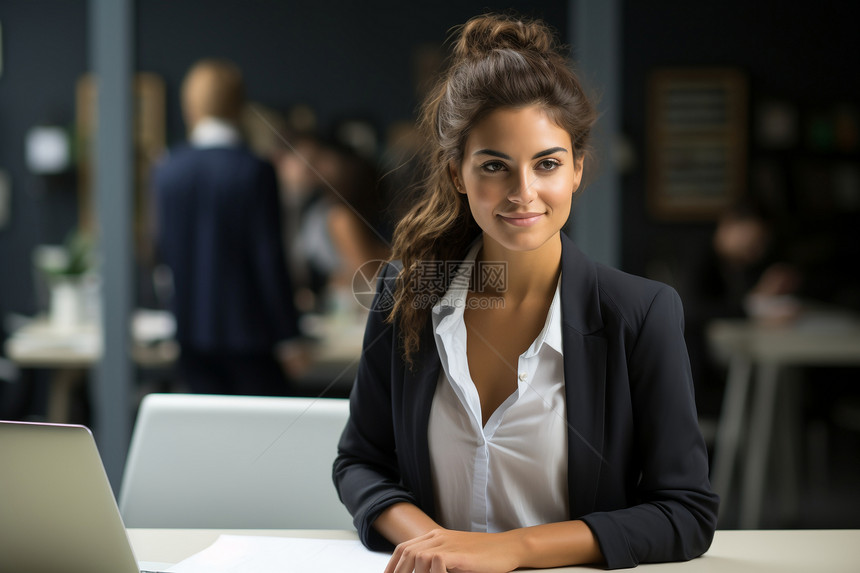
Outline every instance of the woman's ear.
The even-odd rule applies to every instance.
[[[572,191],[573,195],[579,190],[581,183],[583,174],[584,160],[584,156],[580,156],[574,163],[574,183]]]
[[[466,193],[465,189],[462,184],[462,179],[459,173],[459,165],[452,162],[453,163],[449,163],[449,175],[455,188],[459,193],[464,194]]]

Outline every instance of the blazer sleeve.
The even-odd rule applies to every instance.
[[[392,550],[392,545],[373,528],[373,523],[382,511],[395,503],[402,502],[417,504],[416,497],[401,482],[396,450],[392,393],[393,374],[401,360],[392,354],[396,350],[395,327],[385,320],[391,308],[396,269],[389,265],[381,272],[365,332],[362,355],[350,398],[350,416],[340,440],[333,468],[333,479],[340,498],[354,518],[354,523],[363,544],[373,550]]]
[[[710,546],[715,531],[719,499],[709,486],[707,451],[698,424],[688,358],[683,333],[683,312],[680,298],[674,290],[664,285],[655,295],[627,354],[627,365],[633,413],[634,449],[641,472],[631,507],[613,511],[592,513],[583,518],[595,534],[609,569],[631,567],[641,562],[686,561],[703,554]]]

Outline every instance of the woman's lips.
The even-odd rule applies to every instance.
[[[534,225],[544,215],[541,213],[511,213],[507,214],[499,214],[498,216],[507,223],[515,226],[524,227],[528,227]]]

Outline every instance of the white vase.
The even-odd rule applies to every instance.
[[[80,282],[76,280],[66,279],[59,279],[52,283],[50,289],[50,322],[54,329],[66,331],[72,330],[81,324],[83,309]]]

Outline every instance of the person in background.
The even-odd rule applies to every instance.
[[[285,212],[297,222],[290,240],[289,253],[300,286],[299,304],[302,311],[326,313],[354,310],[356,303],[351,291],[354,274],[367,262],[386,259],[389,255],[387,230],[382,219],[384,210],[379,192],[379,176],[375,162],[349,146],[334,140],[324,140],[307,133],[292,136],[288,147],[278,151],[275,162],[280,181]]]
[[[685,299],[686,337],[695,380],[698,411],[704,418],[717,418],[722,403],[725,379],[724,367],[714,361],[708,348],[706,330],[711,320],[729,318],[750,318],[764,323],[777,324],[792,320],[801,308],[795,296],[803,282],[803,276],[797,266],[789,261],[784,252],[785,248],[773,223],[762,207],[749,199],[732,204],[719,217],[706,252],[695,258],[682,275],[680,288]]]
[[[333,480],[365,546],[394,551],[385,573],[465,571],[506,572],[519,568],[601,563],[610,568],[634,567],[637,563],[688,560],[706,552],[714,536],[719,499],[709,486],[706,447],[698,426],[691,375],[683,334],[683,310],[678,293],[668,286],[591,262],[562,231],[583,178],[589,135],[597,115],[550,30],[541,23],[485,14],[459,28],[450,67],[423,107],[422,124],[427,140],[428,175],[423,193],[394,230],[393,263],[383,269],[365,333],[364,349],[350,399],[350,414],[333,468]]]
[[[328,157],[332,164],[326,170],[329,185],[327,227],[329,235],[342,265],[332,277],[335,288],[350,288],[354,274],[367,262],[385,260],[390,256],[390,233],[384,215],[385,207],[380,187],[380,175],[375,159],[367,156],[347,145],[331,143],[328,147]]]
[[[700,276],[700,289],[714,304],[723,305],[723,316],[749,316],[766,320],[771,319],[791,318],[791,309],[784,309],[787,314],[780,313],[769,316],[764,306],[768,301],[794,294],[801,285],[801,275],[794,265],[780,259],[779,245],[773,225],[759,208],[749,204],[741,203],[726,210],[719,219],[713,236],[710,268]],[[771,312],[782,311],[771,306]]]
[[[298,317],[283,248],[277,183],[273,166],[252,153],[243,142],[237,125],[244,101],[244,88],[240,70],[231,62],[209,59],[196,63],[185,76],[181,91],[182,112],[189,133],[188,142],[173,149],[154,171],[156,240],[158,257],[172,270],[173,286],[172,309],[176,316],[178,341],[181,347],[179,373],[190,390],[199,393],[268,395],[291,395],[291,378],[300,359],[296,340],[299,334]]]

